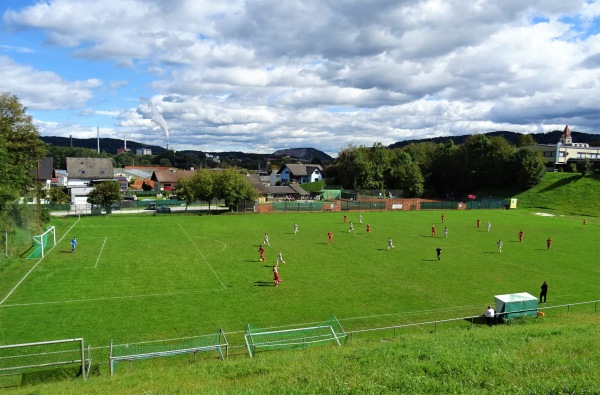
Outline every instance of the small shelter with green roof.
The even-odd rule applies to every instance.
[[[530,294],[525,292],[517,293],[501,295],[495,295],[496,313],[498,317],[502,317],[504,319],[510,319],[522,316],[536,316],[538,304],[538,299]]]

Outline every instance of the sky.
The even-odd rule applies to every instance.
[[[283,148],[313,147],[334,156],[348,146],[371,146],[377,142],[388,145],[398,141],[506,130],[521,133],[551,132],[568,126],[574,131],[600,134],[600,0],[369,0],[227,0],[1,0],[0,5],[0,90],[16,95],[33,118],[41,135],[83,138],[101,136],[169,147],[176,150],[231,151],[270,153]]]

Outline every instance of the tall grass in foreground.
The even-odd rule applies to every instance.
[[[232,358],[223,362],[219,360],[203,360],[193,363],[191,357],[134,362],[132,370],[124,364],[113,379],[106,376],[92,377],[86,383],[80,380],[44,384],[5,391],[12,394],[108,394],[185,394],[200,393],[223,394],[283,394],[293,393],[328,394],[351,393],[361,394],[386,393],[446,393],[575,394],[594,394],[600,392],[600,316],[591,310],[587,313],[553,313],[545,318],[529,319],[490,328],[484,325],[476,325],[469,329],[450,329],[436,332],[424,331],[420,333],[376,340],[355,339],[340,347],[332,345],[301,350],[259,353],[256,358]]]

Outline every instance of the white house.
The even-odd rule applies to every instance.
[[[282,184],[286,184],[292,182],[297,182],[298,184],[302,184],[319,181],[323,179],[323,169],[321,165],[317,164],[285,164],[278,173]]]
[[[99,182],[114,179],[114,174],[112,164],[112,159],[108,158],[66,158],[67,172],[69,177],[67,186],[71,199],[71,203],[77,209],[81,210],[87,207],[87,197],[89,193],[93,188],[94,182]]]

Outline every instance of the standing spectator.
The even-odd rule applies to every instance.
[[[493,325],[495,316],[495,312],[493,308],[489,305],[488,305],[487,309],[484,314],[486,318],[486,321],[487,325],[491,327]]]
[[[550,250],[552,243],[552,239],[549,237],[547,240],[547,249]]]
[[[518,233],[519,238],[519,242],[523,243],[522,242],[524,234],[523,230],[520,230],[519,235]]]
[[[392,239],[390,238],[392,237],[389,237],[388,242],[388,248],[387,246],[388,252],[389,250],[394,248]]]
[[[280,278],[278,272],[278,265],[274,265],[273,267],[274,283],[275,286],[278,287],[279,283],[283,282]]]
[[[436,229],[434,225],[433,224],[431,229],[432,235],[433,238],[436,234]]]
[[[444,227],[444,229],[443,233],[445,237],[446,238],[447,238],[448,232],[448,228],[446,227]]]
[[[546,303],[546,299],[548,286],[546,281],[544,281],[541,287],[540,299],[540,303],[545,303]],[[543,302],[542,301],[543,298]]]
[[[445,219],[445,215],[443,214],[441,215],[441,219],[442,225],[444,223]]]
[[[442,251],[441,246],[439,246],[436,248],[436,252],[438,261],[440,261],[441,253]]]
[[[72,251],[70,252],[74,253],[77,245],[77,242],[76,237],[74,237],[71,242]]]
[[[266,245],[270,246],[268,234],[265,233],[264,238],[263,244],[264,243]]]
[[[491,227],[491,223],[489,222],[487,222],[487,232],[490,232]]]
[[[287,263],[283,260],[282,253],[283,252],[279,251],[277,260],[276,264],[278,265],[280,261],[281,262],[285,264]]]
[[[480,227],[481,222],[480,219],[477,219],[476,223],[477,225],[478,230]]]
[[[294,234],[297,234],[298,230],[298,226],[297,223],[294,223],[293,230],[294,228]]]
[[[328,234],[328,244],[334,243],[333,242],[333,235],[332,231],[329,231]]]
[[[501,253],[502,253],[503,242],[500,239],[497,243],[498,249],[500,254]]]
[[[259,245],[259,250],[258,248],[259,256],[259,261],[264,262],[265,260],[265,251],[262,245]]]

